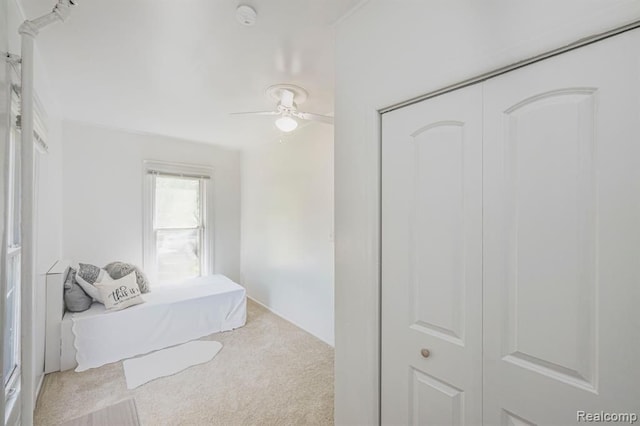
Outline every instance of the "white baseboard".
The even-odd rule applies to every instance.
[[[43,372],[40,377],[40,379],[36,387],[34,399],[35,404],[37,405],[38,398],[39,398],[43,383],[45,375]]]
[[[301,325],[294,321],[281,314],[255,298],[251,296],[247,295],[247,299],[248,298],[277,316],[299,328],[317,338],[333,348],[334,345],[323,338],[303,327]]]

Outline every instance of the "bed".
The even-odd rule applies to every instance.
[[[106,312],[103,304],[95,303],[86,311],[78,313],[64,312],[63,284],[69,262],[57,262],[47,275],[47,330],[45,346],[45,372],[74,369],[81,371],[190,341],[213,333],[232,330],[243,326],[246,321],[246,292],[244,288],[223,275],[214,275],[195,278],[175,286],[153,286],[151,292],[143,295],[145,303],[114,312]]]

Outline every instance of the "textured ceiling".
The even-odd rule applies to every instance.
[[[334,79],[333,24],[362,0],[255,0],[242,2],[253,6],[258,12],[257,23],[251,27],[241,26],[235,19],[236,0],[193,0],[183,1],[153,0],[120,0],[98,1],[80,0],[68,21],[48,28],[38,38],[38,48],[44,60],[54,93],[61,107],[62,118],[118,128],[153,133],[241,148],[276,139],[280,134],[269,117],[230,117],[229,112],[268,110],[276,105],[264,95],[265,88],[276,83],[294,83],[306,88],[310,95],[302,110],[324,114],[333,112]],[[51,10],[55,0],[22,0],[27,18],[35,18]]]

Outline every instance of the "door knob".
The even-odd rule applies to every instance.
[[[428,358],[430,355],[430,351],[427,349],[421,349],[420,354],[421,352],[421,354],[424,358]]]

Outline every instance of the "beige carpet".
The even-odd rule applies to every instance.
[[[63,426],[139,426],[138,415],[134,399],[128,399],[116,404],[109,406],[72,420],[65,422]]]
[[[46,375],[34,418],[36,425],[56,425],[129,398],[135,398],[141,425],[333,425],[333,349],[324,343],[253,302],[249,301],[247,325],[234,331],[215,334],[204,339],[220,341],[225,346],[215,358],[207,363],[191,367],[173,376],[158,379],[133,390],[127,390],[121,362],[78,373],[70,371]]]

